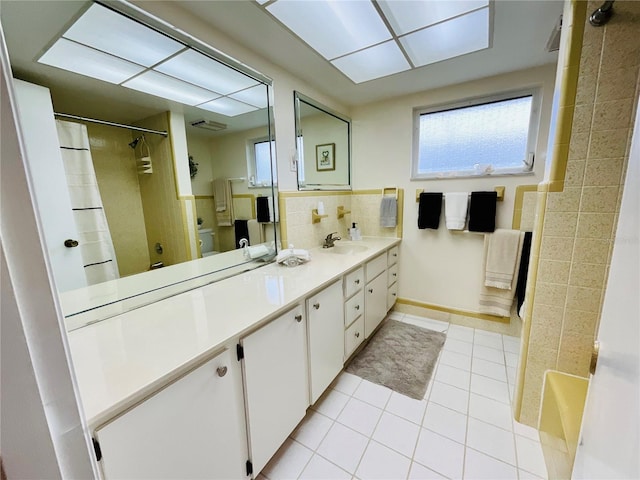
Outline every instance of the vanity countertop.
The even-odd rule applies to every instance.
[[[140,401],[163,385],[175,379],[202,361],[227,348],[238,339],[272,318],[287,311],[311,293],[331,283],[353,268],[400,242],[397,238],[364,237],[361,243],[369,248],[365,251],[342,255],[318,248],[311,251],[312,261],[291,269],[274,263],[209,285],[203,286],[70,332],[68,336],[70,348],[85,415],[91,428],[97,427],[118,413]]]

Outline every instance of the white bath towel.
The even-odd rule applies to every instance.
[[[517,271],[516,263],[519,262],[520,253],[522,248],[521,239],[521,232],[516,230],[497,229],[494,233],[485,236],[488,246],[485,269],[485,286],[502,289],[511,290],[513,278]]]
[[[382,227],[389,228],[396,227],[397,223],[397,199],[394,197],[383,197],[381,202],[380,209],[380,226]]]
[[[469,192],[450,192],[445,194],[445,215],[446,225],[449,230],[463,230],[465,227],[467,217],[469,200]]]

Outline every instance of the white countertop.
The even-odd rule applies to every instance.
[[[90,427],[94,428],[123,410],[136,403],[164,384],[176,378],[202,360],[220,351],[267,320],[287,311],[311,293],[327,285],[358,265],[399,243],[400,239],[365,237],[361,243],[369,248],[365,251],[342,256],[319,248],[311,251],[312,261],[291,269],[275,263],[177,295],[70,332],[68,336],[74,367],[86,418]]]

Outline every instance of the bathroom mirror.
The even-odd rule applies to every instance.
[[[350,158],[351,152],[351,120],[308,97],[298,92],[294,92],[294,102],[296,129],[298,165],[298,190],[350,190],[351,166]]]
[[[124,2],[58,1],[3,1],[0,16],[16,85],[16,97],[43,233],[68,330],[73,329],[264,264],[276,253],[275,166],[270,80]],[[253,258],[246,249],[238,248],[241,237],[269,248],[269,254]],[[52,126],[54,153],[48,156],[42,123]],[[92,172],[70,172],[65,155],[72,155],[71,164],[90,165]],[[54,170],[52,158],[62,156]],[[74,131],[67,139],[60,131]],[[33,120],[25,112],[38,113]]]

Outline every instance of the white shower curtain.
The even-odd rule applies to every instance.
[[[73,214],[79,236],[78,240],[81,251],[87,283],[91,285],[119,278],[118,268],[114,248],[100,194],[91,155],[87,130],[85,125],[69,121],[56,120],[56,124]]]

